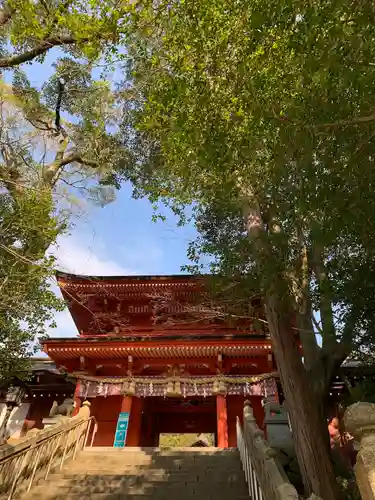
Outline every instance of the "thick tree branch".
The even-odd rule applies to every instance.
[[[14,194],[22,192],[23,188],[21,187],[19,183],[21,176],[19,171],[14,161],[15,156],[16,156],[11,145],[9,140],[7,145],[1,146],[0,150],[0,154],[4,160],[5,164],[4,167],[0,161],[0,175],[3,180],[4,185],[6,186],[9,192]]]
[[[43,178],[45,183],[48,184],[53,185],[58,174],[61,168],[69,164],[74,163],[78,163],[94,168],[98,168],[99,164],[97,162],[88,159],[78,153],[72,153],[66,156],[63,156],[64,152],[61,151],[57,153],[55,161],[46,167]],[[66,150],[67,143],[65,147]]]
[[[72,154],[64,158],[60,163],[60,167],[67,165],[74,162],[80,163],[87,166],[94,168],[98,168],[99,166],[98,162],[91,160],[90,160],[86,158],[80,154],[76,153],[72,153]]]
[[[350,353],[350,348],[340,343],[334,348],[332,347],[322,348],[316,361],[308,370],[309,378],[315,394],[318,398],[326,398],[334,375]]]
[[[337,128],[341,127],[358,125],[370,123],[375,121],[375,113],[365,116],[354,117],[351,119],[343,120],[339,120],[335,122],[316,124],[314,125],[308,124],[305,122],[291,120],[286,116],[281,116],[273,114],[277,120],[291,124],[293,126],[298,125],[298,126],[310,128],[314,130],[323,129]]]
[[[319,287],[320,303],[320,310],[323,334],[323,346],[330,346],[335,347],[337,343],[332,306],[332,293],[330,281],[323,259],[322,251],[317,246],[313,250],[313,269]]]
[[[312,322],[319,334],[322,335],[323,331],[321,327],[315,317],[313,313],[311,316],[311,318]]]
[[[8,68],[12,67],[17,66],[25,62],[30,61],[43,54],[49,51],[51,48],[60,46],[69,45],[74,45],[77,41],[74,37],[70,36],[60,36],[58,37],[51,37],[43,41],[41,41],[39,45],[32,49],[23,53],[19,54],[12,55],[8,57],[0,59],[0,68]]]
[[[347,120],[340,120],[336,122],[329,123],[317,125],[313,128],[332,128],[344,126],[351,125],[363,124],[375,121],[375,113],[370,115],[357,117]]]
[[[354,308],[352,308],[349,313],[346,319],[342,334],[342,341],[340,342],[346,346],[351,347],[353,343],[354,331],[356,322],[358,319],[358,311]]]
[[[304,356],[304,363],[306,368],[309,369],[315,363],[317,358],[318,358],[320,349],[317,342],[312,323],[312,309],[309,291],[310,275],[310,268],[307,249],[305,244],[304,244],[302,231],[299,231],[299,238],[301,243],[300,268],[298,273],[300,277],[299,282],[299,286],[296,295],[296,304],[298,309],[297,316],[297,326],[302,344]]]

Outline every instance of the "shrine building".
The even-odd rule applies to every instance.
[[[58,369],[63,370],[75,381],[74,397],[77,407],[86,399],[91,402],[91,411],[98,423],[94,446],[128,446],[157,447],[161,434],[204,433],[213,435],[217,447],[224,448],[236,446],[236,418],[241,416],[245,399],[251,399],[258,425],[262,427],[264,416],[262,402],[264,398],[277,397],[276,368],[260,299],[254,298],[251,304],[251,317],[233,324],[223,321],[222,308],[208,307],[202,298],[207,297],[206,285],[207,278],[187,275],[158,276],[91,277],[57,273],[58,284],[80,334],[74,338],[51,338],[43,341],[43,348]]]

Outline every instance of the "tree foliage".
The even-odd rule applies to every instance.
[[[3,0],[0,12],[1,43],[0,56],[0,68],[9,68],[16,67],[23,63],[35,60],[42,63],[46,54],[53,48],[60,47],[71,54],[93,61],[116,51],[116,44],[120,42],[126,32],[128,3],[111,0],[99,1],[66,0],[61,2],[57,0]]]
[[[54,241],[58,232],[58,226],[55,218],[51,217],[52,205],[51,192],[29,189],[12,197],[2,189],[0,196],[0,350],[0,385],[5,384],[14,377],[22,379],[28,376],[30,354],[37,348],[37,340],[45,334],[47,326],[53,326],[53,314],[55,310],[62,310],[63,304],[54,294],[50,287],[50,280],[53,275],[53,258],[44,256],[45,242]]]
[[[128,160],[118,136],[118,104],[121,100],[112,81],[114,66],[110,61],[122,57],[117,48],[125,31],[129,5],[111,1],[75,1],[9,1],[2,2],[0,13],[0,67],[4,72],[0,84],[0,193],[1,197],[0,218],[0,312],[1,334],[0,353],[1,375],[3,379],[26,373],[27,358],[53,318],[53,310],[62,306],[48,287],[54,270],[54,259],[45,255],[46,251],[69,225],[75,200],[93,200],[102,204],[112,200],[118,184],[114,171]],[[41,64],[41,75],[36,83],[29,78],[28,64]]]
[[[351,352],[354,344],[372,333],[371,286],[363,285],[366,270],[373,260],[374,208],[373,130],[375,102],[373,87],[375,78],[374,57],[374,8],[364,3],[319,1],[314,3],[282,1],[220,2],[144,2],[132,18],[134,29],[129,51],[132,61],[128,74],[134,85],[134,103],[125,110],[124,132],[133,124],[138,133],[125,139],[137,152],[136,168],[127,173],[140,191],[149,195],[152,200],[167,200],[178,210],[193,202],[196,207],[195,219],[201,234],[197,247],[190,248],[193,258],[206,253],[214,256],[213,269],[228,276],[245,274],[265,298],[268,322],[298,444],[300,463],[307,489],[327,498],[335,498],[334,486],[323,480],[331,475],[328,464],[320,465],[318,454],[309,462],[314,453],[313,432],[308,433],[303,413],[308,413],[315,434],[320,433],[315,410],[306,398],[312,390],[317,396],[316,405],[324,398],[334,370]],[[293,324],[288,318],[293,317],[303,345],[304,365],[297,358],[291,339]],[[322,347],[316,341],[317,328],[322,338]]]
[[[259,208],[264,233],[277,257],[294,301],[308,281],[309,314],[320,310],[323,347],[337,352],[337,343],[348,338],[348,349],[340,351],[340,359],[348,354],[354,337],[364,331],[356,321],[366,310],[358,299],[364,271],[372,260],[374,186],[372,126],[375,99],[371,89],[375,78],[375,70],[370,63],[373,53],[371,20],[374,13],[372,8],[363,5],[353,13],[351,2],[319,2],[313,6],[293,2],[250,3],[222,1],[214,5],[208,2],[158,4],[158,9],[147,3],[134,19],[136,30],[132,47],[133,63],[129,73],[138,91],[134,106],[125,118],[136,123],[139,168],[129,174],[141,189],[155,199],[172,198],[177,205],[198,202],[197,220],[202,237],[200,251],[216,256],[216,272],[222,266],[240,273],[253,268],[254,258],[244,225],[244,205],[255,198]],[[276,269],[265,259],[261,274],[269,276],[266,286],[270,286]]]

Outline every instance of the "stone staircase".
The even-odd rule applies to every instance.
[[[234,449],[198,448],[152,449],[128,448],[120,449],[110,448],[85,448],[74,461],[67,462],[61,471],[52,472],[46,482],[42,481],[35,485],[28,494],[22,496],[22,500],[38,499],[43,500],[79,500],[83,499],[102,500],[147,500],[151,498],[158,500],[185,500],[195,498],[202,500],[248,500],[249,496],[238,450]]]

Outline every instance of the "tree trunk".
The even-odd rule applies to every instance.
[[[270,243],[262,216],[262,212],[255,194],[250,188],[244,191],[244,205],[243,210],[247,232],[254,245],[266,308],[266,315],[274,352],[287,405],[291,424],[297,457],[304,485],[307,495],[314,493],[324,500],[338,500],[340,496],[330,457],[327,435],[328,429],[324,427],[322,400],[317,400],[308,379],[296,341],[292,323],[292,311],[289,305],[289,289],[285,280],[283,265],[283,255],[275,253]]]
[[[324,428],[322,420],[321,401],[317,401],[313,394],[293,333],[289,312],[285,307],[285,303],[274,294],[265,297],[268,324],[285,397],[287,402],[297,456],[305,489],[307,494],[315,493],[324,500],[334,500],[340,497],[329,453],[327,437],[327,429]]]

